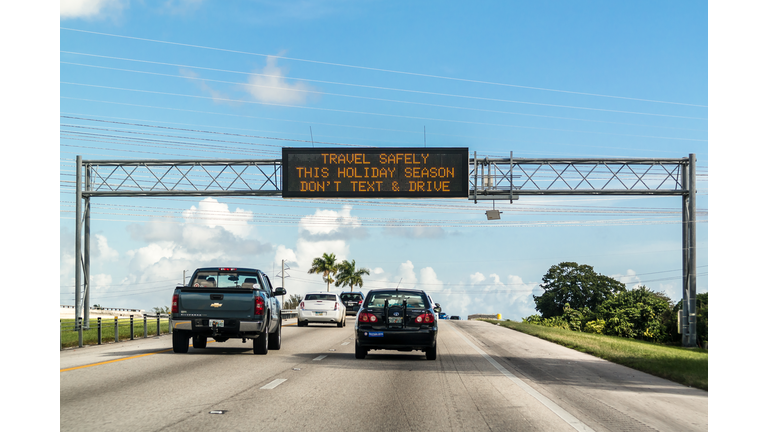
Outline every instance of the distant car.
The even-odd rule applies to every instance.
[[[345,292],[340,294],[340,297],[346,308],[346,315],[356,315],[360,308],[363,302],[364,298],[364,294],[361,292]]]
[[[340,297],[334,293],[322,292],[324,293],[310,293],[306,294],[300,303],[297,312],[297,322],[299,327],[306,326],[311,322],[316,323],[335,323],[338,327],[342,327],[346,325],[346,309]]]
[[[439,319],[448,319],[448,317],[446,313],[441,313],[443,312],[439,313]]]
[[[424,351],[428,360],[436,360],[437,333],[438,329],[436,315],[429,298],[425,292],[420,290],[392,289],[380,289],[369,291],[356,318],[355,325],[355,359],[364,359],[370,350]]]
[[[450,316],[450,320],[460,320],[460,317],[458,316]]]

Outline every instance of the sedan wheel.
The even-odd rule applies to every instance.
[[[367,354],[367,350],[362,348],[356,343],[355,346],[355,358],[358,359],[364,359]]]

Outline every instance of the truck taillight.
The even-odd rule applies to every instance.
[[[265,308],[265,304],[264,300],[261,296],[257,296],[255,300],[255,310],[254,314],[257,315],[264,315]]]
[[[171,312],[174,313],[179,313],[179,309],[178,302],[179,298],[178,294],[174,294],[172,299],[172,303]]]
[[[374,314],[365,312],[359,314],[359,318],[358,318],[360,322],[368,322],[373,323],[377,322],[377,318]]]
[[[427,312],[427,313],[419,315],[415,320],[416,323],[421,324],[423,323],[426,324],[434,323],[435,319],[433,314],[429,312]]]

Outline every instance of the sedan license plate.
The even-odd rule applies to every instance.
[[[324,316],[325,314],[325,312],[314,312],[314,315],[317,316]]]
[[[402,323],[403,319],[403,317],[388,317],[388,322],[391,323]]]
[[[209,321],[209,326],[213,328],[218,327],[223,327],[224,325],[224,320],[216,320],[212,319],[210,320]]]

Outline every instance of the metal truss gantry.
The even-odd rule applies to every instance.
[[[683,306],[682,321],[683,347],[697,346],[696,323],[696,189],[695,153],[687,158],[671,159],[634,158],[630,159],[592,158],[563,159],[514,158],[511,151],[509,158],[478,158],[476,154],[469,161],[469,200],[515,200],[524,195],[654,195],[682,197]],[[84,160],[77,155],[76,206],[76,317],[84,316],[84,322],[88,323],[89,287],[90,197],[236,196],[282,196],[282,161],[278,159],[155,160]]]

